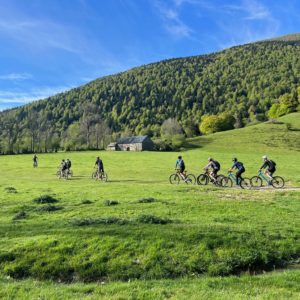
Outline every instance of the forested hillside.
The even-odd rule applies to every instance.
[[[78,88],[22,107],[0,113],[1,152],[50,151],[60,149],[101,148],[106,144],[111,134],[146,134],[160,136],[162,123],[169,118],[177,119],[181,125],[185,134],[191,136],[199,134],[199,124],[203,115],[228,112],[235,120],[235,127],[242,127],[249,123],[267,119],[269,110],[273,103],[277,103],[282,95],[293,103],[289,112],[297,109],[298,102],[296,89],[300,86],[300,47],[299,34],[282,40],[267,41],[235,47],[214,54],[168,60],[136,68],[123,73],[98,79]]]

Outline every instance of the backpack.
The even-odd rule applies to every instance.
[[[180,168],[185,168],[185,165],[183,160],[181,160],[179,164]]]
[[[270,160],[270,161],[274,168],[276,167],[276,162],[275,162],[272,160]]]
[[[218,161],[214,161],[214,164],[217,169],[220,169],[220,163]]]

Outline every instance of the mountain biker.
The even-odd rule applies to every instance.
[[[33,159],[33,167],[36,168],[37,168],[38,164],[38,158],[36,154],[34,154]]]
[[[96,160],[95,165],[97,168],[97,178],[100,179],[100,175],[104,173],[104,168],[103,161],[99,158],[101,157],[97,157]]]
[[[66,165],[69,172],[72,164],[70,160],[68,158],[66,161]]]
[[[60,167],[62,175],[67,169],[68,169],[68,167],[66,161],[63,159],[62,159]]]
[[[207,171],[210,169],[212,170],[209,172],[209,176],[213,178],[212,179],[216,180],[217,176],[217,174],[220,170],[221,167],[219,162],[210,157],[208,159],[208,163],[205,167],[204,170]]]
[[[182,156],[178,156],[178,159],[176,161],[175,168],[176,170],[179,169],[180,174],[184,179],[185,177],[185,176],[183,172],[184,172],[185,168],[185,164],[182,158]]]
[[[243,164],[243,163],[238,161],[237,158],[233,158],[232,160],[233,164],[230,170],[228,171],[231,172],[235,169],[239,170],[236,173],[236,185],[239,185],[239,181],[240,183],[242,179],[242,176],[241,175],[245,172],[245,168]]]
[[[270,177],[271,180],[272,178],[272,177],[276,170],[276,163],[272,160],[270,160],[265,154],[262,158],[263,160],[263,165],[260,167],[259,171],[261,171],[263,169],[267,168],[267,170],[265,172],[266,175]]]

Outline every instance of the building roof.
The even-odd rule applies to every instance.
[[[114,147],[118,144],[117,143],[113,142],[109,144],[108,147]]]
[[[128,144],[141,143],[145,141],[148,137],[149,136],[131,136],[133,137],[128,137],[122,138],[118,140],[117,144]]]

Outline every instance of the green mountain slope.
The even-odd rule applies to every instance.
[[[136,134],[147,133],[158,135],[163,121],[171,117],[176,119],[182,124],[184,129],[191,129],[195,132],[201,118],[205,114],[214,114],[226,111],[232,113],[241,125],[254,121],[266,119],[266,113],[272,104],[283,94],[293,92],[300,84],[300,42],[298,38],[289,39],[280,37],[280,40],[266,41],[235,47],[214,54],[168,60],[139,67],[119,74],[98,79],[76,89],[0,114],[0,127],[3,139],[8,139],[8,134],[3,121],[4,116],[11,116],[13,122],[17,121],[17,129],[20,134],[18,139],[23,138],[22,142],[23,148],[31,149],[29,145],[34,140],[38,143],[40,139],[33,137],[44,135],[51,129],[51,134],[55,136],[55,142],[61,138],[70,125],[79,122],[84,122],[83,118],[84,112],[89,111],[96,119],[105,121],[114,132],[130,131]],[[37,132],[33,132],[34,125],[39,128]],[[13,149],[18,148],[13,144]]]

